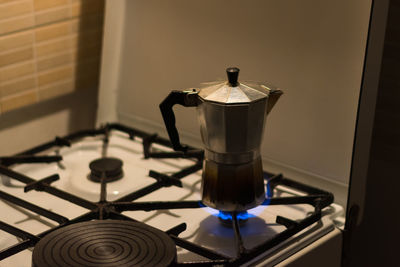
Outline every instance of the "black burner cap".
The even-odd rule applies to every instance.
[[[70,266],[79,267],[88,266],[95,267],[106,266],[110,267],[157,266],[172,266],[176,261],[176,247],[174,241],[165,233],[159,230],[139,222],[115,220],[96,220],[94,221],[82,222],[65,226],[51,232],[41,239],[34,247],[32,258],[32,267],[39,267]]]
[[[118,180],[122,178],[123,174],[122,167],[123,163],[120,159],[108,157],[97,159],[88,164],[91,171],[89,178],[92,181],[97,182],[101,182],[102,177],[104,176],[106,182],[110,182]]]

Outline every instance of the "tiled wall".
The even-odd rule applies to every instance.
[[[77,90],[96,90],[98,85],[104,6],[104,0],[0,0],[0,114],[21,107],[73,92]]]

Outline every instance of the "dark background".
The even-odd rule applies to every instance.
[[[378,91],[369,158],[367,169],[366,197],[363,218],[361,224],[351,232],[351,239],[345,239],[344,250],[344,266],[400,266],[400,218],[399,214],[400,208],[400,107],[400,0],[392,0],[388,1],[374,1],[373,12],[386,9],[386,14],[373,18],[372,23],[386,23],[383,51],[381,55],[381,62]]]

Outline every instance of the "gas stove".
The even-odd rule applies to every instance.
[[[280,262],[335,229],[334,221],[342,212],[342,208],[333,203],[333,194],[289,179],[280,174],[264,173],[266,192],[266,198],[262,205],[243,213],[224,213],[205,206],[201,201],[200,187],[203,151],[190,146],[186,153],[173,151],[168,140],[157,135],[119,124],[107,124],[99,129],[78,132],[64,137],[57,137],[52,141],[15,155],[0,157],[0,207],[2,211],[0,226],[0,266],[175,266],[188,265],[211,266],[264,265],[271,266]]]

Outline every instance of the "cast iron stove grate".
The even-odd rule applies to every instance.
[[[119,124],[113,123],[94,130],[81,131],[61,138],[57,137],[52,141],[33,148],[11,157],[0,157],[0,173],[25,184],[24,191],[27,192],[31,190],[42,191],[73,203],[89,210],[89,212],[70,220],[61,215],[45,209],[4,192],[0,190],[0,199],[24,208],[58,223],[58,226],[36,235],[29,233],[4,222],[0,220],[0,229],[22,239],[19,243],[8,248],[0,251],[0,260],[4,259],[35,245],[46,239],[47,236],[54,235],[63,228],[67,229],[93,223],[107,224],[114,222],[120,222],[137,224],[145,228],[153,228],[120,213],[124,211],[140,210],[145,211],[169,209],[191,209],[204,207],[201,201],[163,201],[141,202],[134,201],[163,187],[175,186],[182,187],[181,181],[184,177],[201,169],[203,158],[203,151],[189,146],[189,150],[185,153],[181,152],[158,152],[152,150],[152,144],[160,144],[167,147],[171,147],[170,140]],[[101,194],[98,202],[92,202],[69,193],[52,186],[51,183],[59,179],[58,174],[37,180],[12,170],[10,166],[15,164],[28,163],[58,162],[62,160],[62,156],[40,156],[35,154],[54,147],[68,146],[82,138],[89,136],[103,136],[103,157],[106,153],[110,131],[120,131],[128,134],[130,139],[137,137],[142,138],[144,158],[189,158],[194,160],[192,165],[172,174],[164,174],[153,170],[149,170],[149,176],[155,179],[155,182],[138,190],[128,194],[114,201],[107,201],[106,196],[107,180],[100,176]],[[202,256],[209,260],[190,262],[176,262],[174,257],[172,264],[176,266],[211,266],[215,265],[236,266],[251,260],[303,230],[321,219],[321,210],[333,203],[333,195],[328,192],[305,185],[283,177],[281,174],[275,175],[265,172],[265,176],[271,189],[279,185],[287,186],[308,193],[304,196],[276,197],[272,195],[273,190],[269,190],[270,193],[262,205],[308,204],[314,207],[313,211],[300,221],[294,221],[281,216],[276,216],[276,222],[286,227],[284,231],[276,234],[273,238],[269,239],[253,248],[248,249],[243,245],[237,214],[232,214],[232,224],[235,235],[236,257],[231,258],[197,244],[178,237],[180,233],[186,230],[186,223],[181,223],[162,233],[173,241],[175,245]],[[103,257],[120,254],[114,253],[117,248],[107,245],[101,245],[90,250],[99,257]],[[92,266],[113,266],[107,262]],[[130,266],[129,261],[124,265],[119,264],[118,266]],[[154,228],[156,232],[162,232]]]

